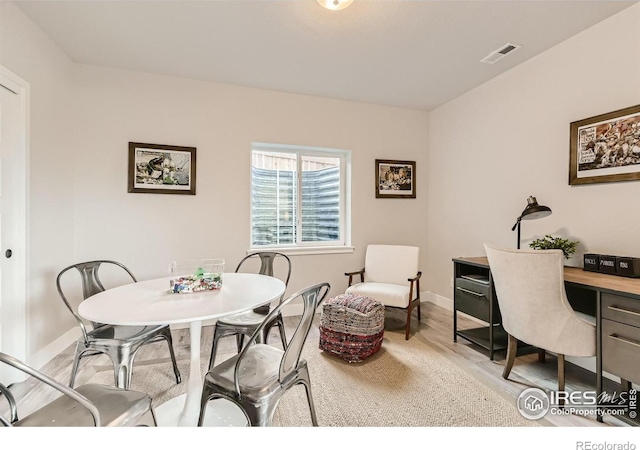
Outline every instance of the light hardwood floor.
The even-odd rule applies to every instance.
[[[557,366],[555,357],[548,355],[544,364],[537,361],[537,353],[518,357],[508,381],[501,377],[504,363],[504,353],[497,353],[494,361],[490,361],[487,353],[478,347],[461,339],[455,344],[452,337],[452,311],[425,301],[422,305],[422,319],[418,327],[414,312],[412,323],[412,339],[425,339],[431,342],[449,358],[468,371],[483,383],[515,405],[518,396],[527,387],[539,387],[552,390],[557,389]],[[19,401],[23,416],[38,408],[56,396],[55,392],[46,391],[32,380],[11,387]],[[626,426],[621,422],[607,417],[604,424],[598,423],[594,418],[574,415],[568,416],[552,416],[548,414],[545,421],[552,426],[594,427]],[[44,372],[63,383],[68,381],[75,346],[71,346],[42,368]],[[575,366],[568,365],[566,375],[566,390],[595,390],[595,375]],[[166,343],[149,344],[140,351],[136,358],[136,364],[155,363],[160,359],[168,361]],[[85,358],[81,364],[77,384],[81,384],[95,374],[95,367],[109,365],[105,356]],[[180,329],[173,332],[176,355],[178,359],[189,360],[189,329]],[[386,309],[385,329],[403,333],[405,313],[400,310]],[[202,335],[202,359],[209,358],[213,327],[204,327]],[[235,349],[235,341],[232,337],[220,340],[219,355]],[[319,314],[307,340],[317,346],[319,334],[317,325]],[[458,328],[476,327],[477,323],[459,316]],[[295,318],[285,318],[288,336],[292,333],[296,323]],[[280,339],[273,330],[268,343],[279,346]],[[0,413],[4,412],[4,405],[0,405]],[[452,378],[451,383],[457,382]]]

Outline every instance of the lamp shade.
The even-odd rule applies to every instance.
[[[551,214],[552,212],[550,208],[546,206],[539,205],[535,197],[529,196],[527,200],[527,205],[521,214],[512,228],[512,232],[517,229],[517,248],[520,249],[520,238],[521,220],[531,220],[545,217]]]
[[[326,9],[333,10],[340,10],[345,8],[349,6],[353,1],[354,0],[317,0],[319,4],[326,8]]]
[[[550,208],[546,206],[539,205],[535,197],[530,196],[527,200],[527,205],[521,214],[520,219],[525,220],[531,220],[545,217],[551,214],[552,212]]]

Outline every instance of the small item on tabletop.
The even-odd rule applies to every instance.
[[[221,289],[225,261],[222,259],[212,259],[208,260],[173,261],[169,267],[169,272],[172,276],[170,279],[170,293],[176,293],[180,294],[206,291],[211,290]]]

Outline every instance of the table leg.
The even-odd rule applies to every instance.
[[[200,346],[202,322],[200,321],[190,322],[190,371],[187,389],[187,393],[171,399],[156,408],[158,426],[196,426],[198,421],[200,406],[200,400],[202,389],[203,378],[200,365],[200,358],[201,346]]]
[[[190,373],[187,393],[185,403],[178,422],[178,426],[194,426],[197,422],[200,410],[200,404],[203,381],[203,376],[201,372],[200,361],[200,354],[201,350],[200,346],[202,323],[201,321],[190,322]]]

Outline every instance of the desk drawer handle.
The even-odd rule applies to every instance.
[[[484,297],[484,294],[472,291],[464,288],[458,287],[456,289],[465,293],[473,295],[479,297]]]
[[[616,306],[608,306],[607,308],[615,311],[624,313],[629,314],[640,317],[640,312],[623,308]]]
[[[610,338],[615,340],[619,341],[638,347],[640,347],[640,342],[638,342],[634,340],[626,338],[619,337],[618,335],[612,334],[614,335],[609,335]]]

